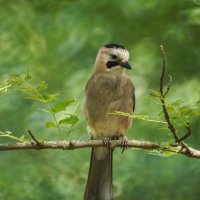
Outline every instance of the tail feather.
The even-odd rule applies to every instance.
[[[92,149],[89,172],[88,179],[84,195],[84,200],[111,200],[112,198],[112,154],[113,150],[105,148],[106,147],[94,147]]]

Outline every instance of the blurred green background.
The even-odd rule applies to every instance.
[[[159,45],[163,44],[167,51],[168,63],[168,72],[174,76],[174,82],[170,100],[181,99],[189,99],[193,101],[199,99],[200,69],[200,0],[171,0],[167,1],[153,0],[125,0],[121,1],[115,0],[108,1],[102,0],[93,1],[89,0],[61,0],[57,1],[49,0],[0,0],[0,69],[1,81],[7,74],[20,73],[27,70],[33,75],[35,80],[44,80],[48,83],[49,91],[59,93],[63,99],[76,99],[81,105],[84,94],[84,87],[91,73],[97,52],[102,45],[112,42],[124,45],[130,52],[130,62],[134,67],[129,74],[135,84],[137,101],[136,114],[157,114],[160,110],[159,106],[149,99],[149,88],[158,88],[159,76],[162,64],[162,59]],[[0,200],[41,200],[45,199],[72,200],[78,200],[83,199],[83,194],[86,182],[91,149],[79,149],[81,150],[67,151],[57,150],[1,152],[0,167]],[[167,200],[180,200],[184,199],[199,200],[200,192],[199,188],[200,182],[200,160],[179,156],[162,157],[149,154],[141,150],[129,150],[122,155],[118,148],[114,153],[114,200],[128,200],[132,199],[143,200],[152,200],[156,199]],[[16,135],[26,134],[27,130],[31,129],[37,138],[54,139],[60,139],[56,132],[43,127],[48,118],[46,114],[39,111],[37,103],[25,100],[23,95],[16,93],[0,93],[0,131],[10,130]],[[133,139],[141,139],[153,141],[169,141],[171,136],[166,130],[159,129],[160,125],[148,122],[135,120],[132,127],[128,132],[128,138]],[[81,139],[87,138],[86,121],[81,108],[79,114],[81,119],[70,135],[70,138]],[[196,119],[193,123],[193,133],[187,141],[192,147],[199,148],[200,140],[199,132],[200,124]],[[0,142],[6,141],[0,138]]]

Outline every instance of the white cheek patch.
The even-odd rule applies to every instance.
[[[113,54],[115,54],[120,58],[121,58],[122,61],[128,61],[129,57],[129,53],[126,49],[114,48],[113,50]]]

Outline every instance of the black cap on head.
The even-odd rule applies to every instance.
[[[118,48],[125,49],[125,47],[121,45],[113,43],[109,44],[104,45],[104,47],[109,48]]]

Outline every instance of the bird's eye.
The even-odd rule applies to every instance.
[[[117,56],[113,54],[111,54],[110,57],[115,60],[116,58],[117,60]]]

